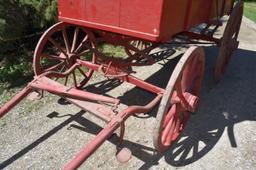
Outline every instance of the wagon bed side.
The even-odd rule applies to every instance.
[[[217,18],[230,13],[234,2],[233,0],[208,0],[207,2],[204,0],[196,1],[186,0],[182,1],[178,0],[150,0],[146,1],[136,0],[110,0],[105,3],[100,0],[58,0],[59,10],[59,20],[65,22],[83,26],[112,32],[148,40],[162,42],[166,41],[179,32],[185,31],[192,27],[202,23],[209,23]]]

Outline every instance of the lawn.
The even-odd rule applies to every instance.
[[[254,21],[255,23],[256,21],[256,1],[252,1],[250,2],[245,2],[244,7],[244,15],[248,18]]]

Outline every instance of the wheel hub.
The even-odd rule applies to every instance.
[[[195,112],[198,107],[199,103],[199,97],[196,96],[190,93],[186,92],[185,91],[182,95],[184,96],[182,98],[177,95],[177,92],[175,92],[175,93],[171,100],[171,104],[181,104],[181,105],[184,110],[184,111]]]
[[[66,62],[68,66],[68,68],[72,67],[76,62],[77,57],[78,58],[76,54],[70,53],[66,54],[62,53],[58,56],[61,58],[65,59]]]

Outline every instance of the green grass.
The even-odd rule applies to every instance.
[[[244,5],[244,15],[248,18],[255,22],[256,22],[256,1],[252,2],[245,2]]]
[[[125,59],[127,58],[127,54],[125,52],[124,47],[120,46],[115,46],[108,44],[104,44],[100,46],[99,51],[103,53],[104,54],[109,57],[113,57],[121,59]]]

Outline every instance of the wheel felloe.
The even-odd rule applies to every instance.
[[[199,101],[199,96],[201,85],[203,79],[204,73],[204,62],[205,62],[203,49],[201,48],[191,47],[183,56],[180,60],[175,69],[171,77],[167,86],[158,110],[156,121],[156,125],[154,131],[154,146],[158,151],[162,152],[169,148],[173,142],[179,137],[187,122],[190,116],[190,113],[195,111],[197,109]]]

